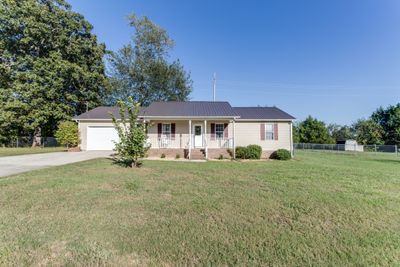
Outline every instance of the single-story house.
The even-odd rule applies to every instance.
[[[252,144],[261,145],[263,152],[262,157],[269,157],[273,151],[282,148],[293,152],[292,123],[295,118],[276,107],[233,107],[227,102],[193,101],[180,102],[171,101],[167,102],[154,102],[148,107],[141,109],[139,118],[149,125],[148,132],[148,141],[151,145],[149,152],[149,157],[160,157],[162,153],[168,157],[174,157],[178,154],[189,159],[208,158],[216,158],[221,155],[228,156],[238,146],[246,146]],[[114,146],[114,141],[118,141],[118,135],[112,123],[110,113],[119,119],[119,111],[117,107],[109,107],[101,106],[73,118],[78,122],[81,142],[79,147],[83,150],[112,150]]]

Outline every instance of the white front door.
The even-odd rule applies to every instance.
[[[194,138],[194,147],[203,147],[203,136],[202,125],[198,124],[200,125],[195,125],[193,126]]]

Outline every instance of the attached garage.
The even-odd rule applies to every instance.
[[[116,130],[113,126],[107,127],[109,126],[88,126],[87,129],[87,141],[86,150],[112,150],[116,147],[114,141],[118,142],[119,138]]]

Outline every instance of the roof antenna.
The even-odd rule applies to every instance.
[[[216,99],[216,74],[214,71],[213,82],[213,100],[215,103]]]

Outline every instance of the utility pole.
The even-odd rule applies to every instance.
[[[213,82],[213,100],[215,103],[216,99],[216,74],[214,71]]]

